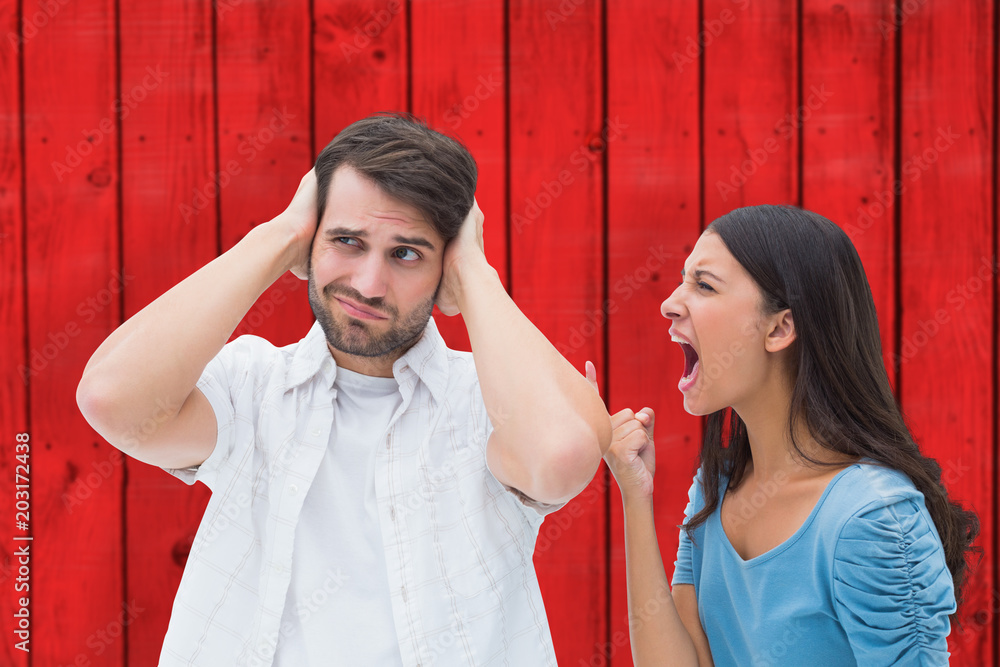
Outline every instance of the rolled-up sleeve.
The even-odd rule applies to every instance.
[[[209,362],[198,381],[196,386],[205,396],[211,405],[216,418],[217,436],[215,447],[207,459],[200,465],[177,469],[162,468],[190,486],[199,480],[214,492],[222,469],[227,461],[231,458],[238,442],[248,439],[238,434],[237,423],[242,420],[252,428],[254,420],[251,414],[240,414],[252,408],[252,400],[250,406],[242,405],[237,398],[244,394],[248,382],[252,382],[252,374],[254,358],[254,341],[261,340],[252,336],[243,336],[225,345],[218,355]]]

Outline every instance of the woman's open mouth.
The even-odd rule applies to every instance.
[[[698,354],[694,347],[686,340],[675,335],[671,335],[671,340],[680,344],[685,358],[685,364],[684,373],[678,384],[679,390],[683,392],[692,387],[696,380],[700,367]]]

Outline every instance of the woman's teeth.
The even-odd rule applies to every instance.
[[[675,335],[671,334],[671,340],[680,344],[684,354],[685,362],[684,371],[681,380],[682,385],[687,385],[688,381],[692,380],[697,373],[699,366],[699,356],[696,350],[687,340]]]

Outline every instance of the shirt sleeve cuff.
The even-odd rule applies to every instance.
[[[217,428],[216,444],[208,458],[200,465],[183,468],[162,468],[168,473],[176,477],[188,485],[192,485],[197,481],[204,483],[210,490],[214,491],[214,483],[224,458],[226,447],[220,445],[224,442],[232,422],[231,415],[232,407],[228,397],[212,376],[204,375],[199,380],[196,386],[201,390],[211,405],[216,418]]]

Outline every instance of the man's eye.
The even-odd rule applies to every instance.
[[[336,240],[337,242],[354,247],[358,247],[358,240],[351,237],[337,237]]]
[[[396,249],[393,253],[395,257],[402,260],[411,261],[419,259],[420,255],[410,248],[402,247]]]

